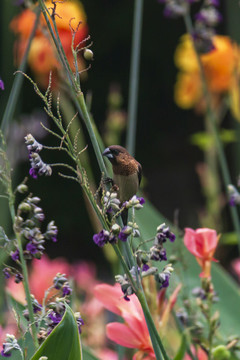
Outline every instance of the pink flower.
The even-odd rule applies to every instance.
[[[238,278],[239,282],[240,280],[240,258],[235,259],[234,261],[232,261],[231,265]]]
[[[95,286],[94,293],[96,297],[104,306],[108,310],[122,317],[125,322],[124,324],[116,322],[107,324],[107,337],[118,344],[125,347],[138,349],[139,351],[134,355],[133,360],[143,359],[147,360],[151,360],[155,359],[155,356],[151,342],[147,326],[141,306],[135,294],[131,296],[131,299],[128,303],[124,300],[120,285],[113,286],[105,284]],[[147,353],[147,357],[143,356]]]
[[[70,266],[67,261],[62,258],[58,258],[53,260],[49,259],[46,255],[43,255],[41,260],[34,259],[32,263],[32,270],[30,274],[29,279],[30,291],[41,304],[45,293],[45,292],[53,283],[53,279],[57,273],[62,273],[68,276],[70,273]],[[16,284],[12,278],[7,282],[7,291],[17,300],[22,303],[25,303],[25,295],[22,283]]]
[[[214,253],[216,249],[219,239],[215,230],[210,229],[206,228],[201,228],[194,230],[190,228],[185,228],[184,243],[187,248],[196,258],[203,271],[200,275],[202,277],[211,277],[211,261],[218,261],[213,258]]]

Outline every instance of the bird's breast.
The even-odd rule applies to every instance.
[[[121,202],[127,201],[133,196],[137,193],[139,185],[138,175],[139,174],[135,173],[131,175],[124,175],[114,174],[114,175],[113,179],[115,184],[119,187],[118,195]]]

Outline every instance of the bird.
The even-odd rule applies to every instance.
[[[118,189],[118,197],[121,203],[130,200],[138,191],[142,176],[142,167],[140,163],[133,157],[132,157],[124,147],[117,145],[111,145],[105,149],[102,155],[108,158],[112,165],[113,173],[113,183],[117,185]],[[122,217],[124,225],[126,225],[128,215],[127,210],[122,212]]]

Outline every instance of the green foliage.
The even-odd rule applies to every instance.
[[[221,320],[220,333],[224,336],[229,336],[234,334],[239,335],[239,327],[240,309],[239,305],[240,301],[240,293],[236,283],[218,263],[212,263],[212,279],[215,289],[221,301],[216,305],[216,309],[220,312],[220,322]],[[182,282],[184,286],[184,291],[189,294],[194,287],[198,287],[200,284],[200,280],[199,275],[201,270],[194,257],[185,249],[181,237],[177,237],[174,244],[166,244],[167,254],[172,252],[183,261],[184,269],[180,263],[173,264],[175,271],[172,276],[171,281],[177,283]],[[147,202],[142,210],[136,213],[137,222],[138,222],[143,239],[146,240],[154,236],[158,225],[165,221],[169,226],[169,224],[155,208]],[[161,267],[165,266],[160,263]]]
[[[190,140],[192,144],[197,146],[201,149],[200,150],[204,151],[208,150],[214,146],[214,136],[206,132],[197,132],[191,136]],[[237,140],[236,136],[236,132],[233,130],[225,129],[221,129],[220,134],[221,141],[225,144],[233,143]]]
[[[30,360],[38,360],[42,356],[48,357],[48,360],[58,359],[59,360],[82,360],[82,354],[79,335],[78,331],[78,327],[73,313],[70,307],[66,303],[66,310],[64,315],[61,321],[51,333],[36,352]]]

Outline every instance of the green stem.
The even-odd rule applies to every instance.
[[[126,145],[129,152],[134,156],[135,151],[136,135],[136,130],[137,120],[136,122],[137,114],[138,98],[139,76],[140,59],[141,37],[142,28],[143,8],[143,0],[135,0],[134,11],[133,31],[132,42],[131,58],[130,75],[129,83],[128,116],[128,127]]]
[[[144,313],[145,318],[148,328],[156,358],[158,360],[164,359],[165,360],[169,360],[169,358],[166,352],[160,337],[158,333],[154,323],[145,298],[144,294],[140,289],[137,294],[136,294],[139,300]]]
[[[2,120],[1,125],[1,129],[3,133],[5,133],[7,126],[7,124],[11,122],[17,103],[17,102],[22,85],[24,78],[19,72],[15,76],[12,88]],[[41,12],[39,6],[36,11],[36,19],[32,30],[28,41],[27,47],[22,60],[20,66],[19,70],[22,72],[25,72],[27,61],[28,56],[32,41],[34,37],[39,21],[40,14]]]
[[[201,77],[202,81],[204,96],[206,102],[207,108],[207,116],[211,124],[215,142],[219,157],[219,160],[223,178],[226,191],[227,192],[229,183],[231,185],[231,179],[222,143],[220,138],[219,133],[217,126],[216,115],[212,107],[211,102],[211,98],[208,89],[202,64],[200,56],[196,48],[195,44],[193,39],[193,44],[197,58],[198,63]],[[234,227],[237,234],[238,240],[238,248],[240,254],[240,224],[238,214],[236,207],[230,206],[230,211]],[[193,28],[191,18],[189,14],[186,14],[184,17],[185,26],[190,36],[192,36]]]
[[[96,155],[100,170],[107,176],[107,172],[103,159],[101,151],[94,132],[90,117],[87,108],[83,93],[81,91],[81,93],[74,97],[74,101],[78,108],[79,106],[80,108],[82,113],[83,119],[87,128],[89,135],[91,141]]]
[[[27,304],[29,314],[30,326],[32,331],[32,335],[34,343],[35,348],[37,349],[39,345],[38,343],[37,332],[35,324],[33,308],[28,279],[28,274],[26,262],[24,258],[23,250],[22,246],[21,237],[19,233],[15,232],[15,233],[17,240],[21,265],[23,274],[23,282]]]

